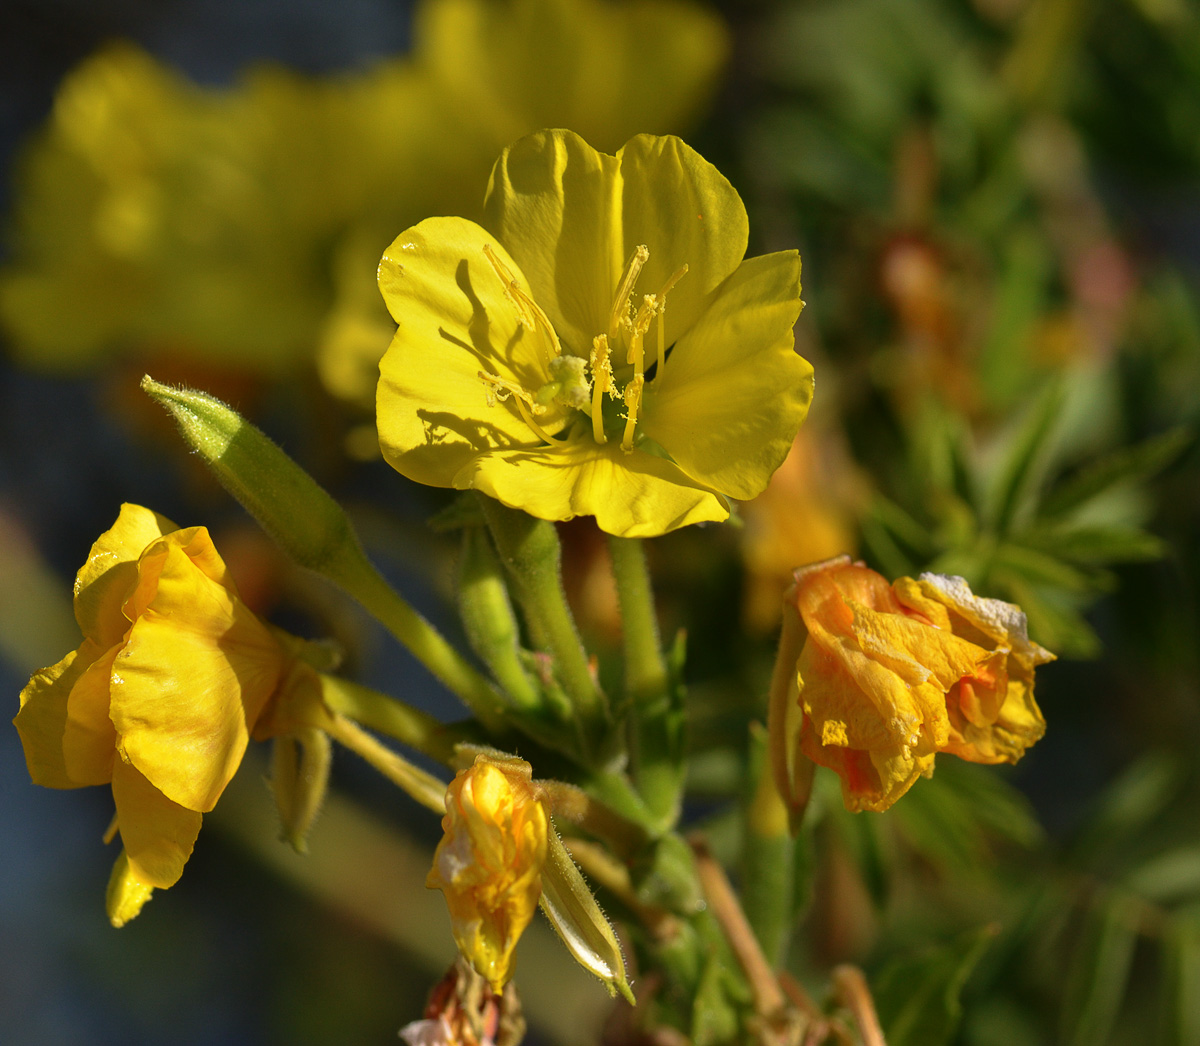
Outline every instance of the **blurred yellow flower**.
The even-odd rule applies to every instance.
[[[377,363],[393,330],[373,286],[378,256],[397,230],[431,213],[463,213],[478,202],[477,188],[503,144],[545,125],[575,126],[612,147],[637,130],[681,130],[708,97],[729,46],[721,19],[695,4],[670,0],[423,0],[414,13],[414,52],[359,73],[312,79],[274,66],[253,69],[231,89],[200,88],[130,43],[110,44],[64,78],[48,123],[25,151],[14,198],[10,259],[0,271],[0,321],[20,362],[36,369],[73,371],[115,355],[164,355],[276,376],[309,364],[320,345],[321,371],[336,395],[369,401]]]
[[[532,781],[532,767],[524,760],[479,755],[470,768],[460,771],[447,788],[443,832],[426,885],[443,891],[450,914],[453,933],[461,953],[498,993],[512,974],[514,946],[531,919],[540,899],[550,828],[549,814]]]
[[[974,596],[961,578],[925,573],[918,579],[902,578],[889,586],[883,577],[844,556],[797,571],[793,605],[808,633],[797,665],[788,714],[804,757],[838,772],[847,809],[882,811],[891,806],[923,774],[932,774],[935,754],[944,751],[978,763],[1014,762],[1044,733],[1045,723],[1033,697],[1033,669],[1054,656],[1028,639],[1024,614],[1013,604]]]
[[[784,458],[812,399],[812,368],[794,352],[792,328],[800,311],[800,258],[793,250],[744,260],[748,229],[742,201],[725,178],[678,138],[638,136],[613,156],[597,152],[570,131],[545,131],[521,140],[500,155],[485,200],[485,227],[460,218],[431,218],[399,235],[379,264],[380,290],[400,327],[380,366],[377,420],[384,457],[401,473],[423,484],[480,490],[513,507],[552,521],[593,514],[602,530],[624,537],[654,536],[693,522],[728,518],[727,499],[757,496]]]
[[[812,563],[847,553],[853,554],[857,547],[855,516],[866,499],[865,481],[856,470],[835,432],[819,426],[811,416],[800,430],[783,463],[774,474],[763,493],[739,508],[743,525],[737,534],[745,575],[743,594],[743,621],[755,633],[768,634],[779,627],[783,595],[793,582],[793,571],[798,563]]]
[[[169,520],[140,506],[125,504],[114,526],[96,541],[75,582],[75,615],[85,638],[79,648],[56,664],[36,673],[21,693],[17,725],[33,782],[58,789],[111,783],[116,809],[115,823],[124,847],[109,885],[108,910],[115,926],[135,916],[154,888],[168,888],[178,880],[199,831],[202,813],[211,810],[239,766],[252,731],[272,700],[304,683],[282,641],[243,604],[205,528],[177,529]]]

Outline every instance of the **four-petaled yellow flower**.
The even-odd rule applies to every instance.
[[[140,506],[125,504],[114,526],[96,541],[75,582],[75,615],[85,638],[79,648],[58,663],[35,674],[21,694],[16,720],[33,782],[58,789],[111,783],[123,850],[115,866],[108,893],[108,914],[116,926],[135,916],[155,888],[168,888],[178,880],[198,833],[202,814],[212,809],[239,766],[255,724],[283,689],[292,690],[304,677],[280,639],[244,605],[205,528],[178,529],[168,519]]]
[[[458,218],[430,218],[398,236],[380,262],[379,285],[399,328],[380,366],[377,419],[384,456],[402,474],[429,485],[477,489],[515,508],[552,521],[593,514],[602,529],[620,536],[654,536],[687,524],[728,518],[728,497],[747,499],[760,493],[788,450],[812,399],[812,369],[794,350],[793,326],[800,311],[800,258],[793,250],[745,260],[749,224],[741,200],[725,178],[678,138],[638,136],[613,156],[597,152],[570,131],[547,131],[522,139],[500,155],[485,198],[485,226]]]
[[[932,774],[935,755],[943,751],[979,763],[1016,762],[1045,731],[1045,723],[1033,696],[1034,668],[1055,656],[1028,639],[1024,613],[1013,604],[974,596],[963,579],[930,573],[889,583],[880,575],[845,556],[797,571],[793,602],[807,631],[787,709],[787,732],[806,758],[838,772],[847,809],[882,811],[891,806],[923,774]]]
[[[539,903],[550,828],[549,814],[532,781],[532,766],[523,760],[479,755],[471,767],[458,773],[447,789],[443,832],[426,885],[443,891],[450,914],[453,934],[461,953],[498,993],[511,976],[514,948]]]

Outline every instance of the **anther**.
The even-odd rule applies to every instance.
[[[503,286],[505,295],[515,308],[522,326],[542,332],[549,345],[550,351],[547,355],[547,362],[561,355],[561,346],[550,320],[534,299],[523,291],[514,274],[497,257],[491,245],[485,244],[482,250]]]
[[[627,262],[613,302],[609,325],[608,336],[611,339],[615,337],[623,319],[628,320],[628,303],[637,279],[649,256],[649,249],[644,245],[638,245]]]

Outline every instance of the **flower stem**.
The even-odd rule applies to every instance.
[[[362,725],[396,739],[407,746],[449,766],[454,764],[456,742],[464,738],[462,730],[442,723],[434,717],[390,696],[342,678],[320,673],[322,698],[331,711],[349,718]]]
[[[479,500],[500,557],[516,583],[518,598],[531,624],[531,630],[554,657],[556,674],[577,715],[588,725],[597,726],[608,718],[607,702],[593,675],[562,585],[561,572],[561,547],[554,524],[508,507],[489,497],[481,495]]]
[[[467,661],[438,631],[386,582],[359,547],[347,545],[343,553],[323,572],[353,596],[436,677],[463,701],[472,712],[491,729],[500,727],[504,706],[503,699],[490,682]]]
[[[437,813],[445,813],[445,783],[407,761],[343,715],[334,713],[324,727],[329,736],[360,756],[418,802]]]
[[[792,834],[798,832],[811,795],[815,766],[800,750],[799,735],[802,724],[798,701],[797,662],[807,638],[807,630],[795,605],[784,599],[782,629],[770,686],[768,705],[768,742],[770,761],[776,788],[787,805]]]
[[[720,925],[748,981],[754,1000],[755,1011],[761,1016],[767,1018],[773,1017],[784,1009],[786,1001],[777,979],[752,930],[724,871],[711,854],[706,843],[697,835],[688,839],[695,854],[698,874],[710,910]]]
[[[794,842],[790,834],[788,811],[774,783],[766,752],[766,732],[759,723],[751,723],[748,786],[745,807],[742,871],[742,895],[745,914],[764,952],[774,966],[779,967],[785,954],[793,920]]]
[[[661,650],[653,594],[641,539],[610,537],[609,544],[622,618],[626,692],[633,711],[633,767],[637,786],[662,830],[673,826],[678,817],[684,780],[682,753],[682,710]]]

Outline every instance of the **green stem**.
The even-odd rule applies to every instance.
[[[788,811],[774,783],[768,757],[766,732],[759,723],[752,723],[748,775],[749,787],[745,802],[744,821],[742,894],[745,913],[764,953],[773,967],[782,966],[793,921],[794,885],[794,843],[790,833]]]
[[[660,697],[667,692],[668,672],[661,650],[651,585],[641,539],[610,537],[609,543],[623,624],[623,646],[625,662],[625,680],[628,693],[635,703]]]
[[[355,544],[346,544],[322,572],[343,587],[355,598],[436,677],[458,696],[484,724],[493,729],[501,727],[504,708],[504,700],[488,680],[479,672],[427,621],[392,588],[369,561],[361,548]]]
[[[427,772],[415,766],[393,751],[344,716],[333,714],[323,727],[331,738],[356,753],[418,802],[437,813],[444,813],[446,784]]]
[[[442,723],[434,717],[395,698],[342,678],[321,673],[322,698],[331,711],[347,717],[371,729],[396,739],[407,746],[451,767],[455,764],[455,743],[466,738],[463,730]]]
[[[638,789],[647,802],[658,828],[664,830],[675,825],[681,804],[684,776],[682,753],[682,714],[661,649],[653,595],[641,540],[610,537],[609,544],[622,618],[626,692],[631,705],[633,728],[633,770]]]
[[[607,703],[594,677],[563,589],[561,575],[561,547],[554,524],[508,507],[482,494],[479,500],[501,560],[516,582],[518,598],[531,623],[531,631],[543,641],[555,660],[556,674],[577,715],[586,724],[597,725],[608,718]]]

